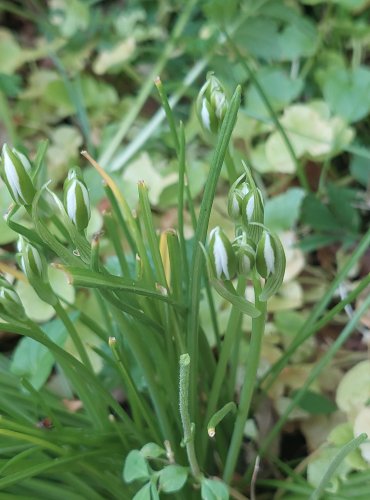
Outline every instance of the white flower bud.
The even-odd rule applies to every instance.
[[[82,179],[82,175],[75,169],[71,169],[68,175],[64,188],[64,202],[65,208],[69,217],[77,228],[80,231],[84,230],[88,225],[91,213],[89,196],[88,191]]]
[[[210,232],[209,239],[208,251],[213,270],[217,279],[224,279],[229,280],[234,277],[236,270],[236,260],[234,250],[230,242],[220,227],[216,227]]]
[[[30,176],[31,165],[26,156],[13,148],[12,151],[5,143],[2,150],[2,176],[14,201],[20,205],[29,205],[32,203],[35,193],[35,189]]]

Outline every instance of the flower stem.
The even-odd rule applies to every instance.
[[[266,314],[266,302],[260,302],[258,299],[261,289],[260,283],[255,278],[254,283],[256,302],[256,306],[260,311],[262,315],[252,319],[252,329],[251,338],[243,386],[242,386],[238,411],[230,445],[226,461],[223,478],[226,483],[230,483],[233,475],[239,454],[243,437],[243,433],[245,425],[249,412],[256,380],[257,371],[259,363],[262,340],[265,328]]]
[[[183,441],[186,447],[187,454],[192,474],[196,480],[200,478],[201,474],[195,452],[194,443],[193,425],[190,420],[189,409],[189,386],[190,364],[190,357],[187,353],[180,356],[179,365],[180,363],[179,389],[179,402],[180,412],[184,435]]]
[[[85,348],[73,324],[68,315],[59,301],[58,301],[54,307],[55,310],[58,316],[62,321],[71,337],[71,338],[84,365],[91,371],[93,371],[93,369]]]

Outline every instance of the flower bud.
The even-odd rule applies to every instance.
[[[30,281],[34,278],[47,282],[48,280],[47,263],[45,257],[39,252],[37,248],[32,245],[28,242],[22,237],[20,237],[17,244],[17,248],[21,255],[21,261],[20,259],[21,266],[25,274]]]
[[[241,217],[242,203],[243,196],[242,192],[237,189],[234,190],[229,192],[228,201],[228,213],[231,218],[235,220],[237,220]]]
[[[237,264],[237,270],[238,274],[247,276],[251,271],[254,267],[255,263],[256,250],[255,246],[253,242],[245,239],[238,245],[236,250]]]
[[[29,205],[32,203],[35,193],[35,189],[31,177],[30,178],[31,165],[26,156],[15,149],[16,148],[10,149],[8,145],[4,144],[2,151],[1,171],[3,179],[8,188],[10,194],[15,202],[20,205]]]
[[[34,246],[22,237],[20,237],[17,245],[20,253],[20,265],[32,287],[33,287],[39,297],[44,301],[53,306],[57,301],[57,297],[51,287],[48,277],[48,265],[45,256]]]
[[[83,231],[88,225],[91,213],[89,195],[81,173],[79,169],[75,168],[70,170],[64,186],[64,205],[69,218],[70,218],[79,231]]]
[[[286,259],[283,247],[279,238],[273,233],[266,231],[265,230],[257,246],[256,259],[256,268],[259,274],[266,280],[265,285],[260,296],[260,300],[265,301],[277,292],[281,285],[284,277],[286,264]]]
[[[207,132],[213,135],[217,134],[227,110],[228,104],[224,90],[219,80],[211,73],[207,75],[207,80],[201,89],[198,96],[196,105],[197,115],[203,129]]]
[[[250,190],[250,186],[245,180],[245,174],[243,174],[231,185],[228,197],[228,214],[232,219],[237,220],[241,217],[242,213],[242,203],[243,199]]]
[[[256,263],[257,270],[260,275],[265,279],[271,274],[275,273],[276,259],[276,253],[274,247],[273,241],[270,234],[265,230],[257,246]]]
[[[213,271],[217,279],[224,280],[231,280],[234,276],[236,272],[236,257],[232,245],[220,227],[216,227],[210,232],[209,238],[208,251],[212,268]]]
[[[18,295],[13,288],[5,279],[0,279],[0,307],[10,316],[16,319],[23,319],[25,316],[25,312],[21,301]]]
[[[244,197],[242,203],[242,217],[243,223],[248,230],[248,234],[251,239],[257,244],[262,234],[262,228],[257,225],[254,225],[254,223],[263,224],[264,220],[264,208],[262,194],[258,188],[252,188]]]

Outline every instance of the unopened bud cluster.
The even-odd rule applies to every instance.
[[[208,73],[206,81],[199,93],[196,104],[196,109],[199,121],[203,129],[207,134],[212,136],[217,134],[219,130],[225,115],[228,108],[228,102],[223,88],[219,80],[211,73]]]
[[[14,289],[12,285],[4,278],[0,276],[0,317],[7,315],[13,318],[16,318],[20,320],[24,319],[25,313],[23,306],[19,297],[17,293]]]
[[[68,176],[64,185],[64,205],[68,216],[79,231],[83,231],[87,226],[89,222],[91,213],[90,208],[90,203],[88,191],[83,179],[82,174],[79,168],[75,167],[69,171]]]
[[[6,185],[11,196],[16,204],[27,207],[31,205],[35,197],[37,191],[33,175],[33,171],[31,163],[26,156],[15,148],[10,148],[7,144],[3,144],[2,153],[0,159],[0,175]],[[67,178],[64,184],[64,207],[69,218],[80,232],[85,230],[89,222],[91,213],[89,195],[87,188],[84,182],[82,174],[79,168],[75,167],[70,170]]]
[[[7,187],[11,196],[16,204],[26,206],[31,205],[36,192],[32,178],[32,167],[30,162],[26,156],[15,148],[10,148],[7,144],[3,144],[2,153],[0,161],[0,168],[1,176]]]
[[[246,169],[246,174],[239,177],[231,187],[228,198],[228,214],[234,221],[236,225],[236,238],[231,242],[220,227],[213,229],[209,235],[208,250],[209,259],[214,277],[220,280],[231,280],[237,275],[249,276],[254,270],[269,283],[269,288],[275,291],[274,282],[280,287],[285,270],[285,255],[280,240],[264,226],[264,205],[262,193],[256,186],[250,171]]]

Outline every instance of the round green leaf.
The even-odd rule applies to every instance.
[[[148,465],[145,459],[139,451],[140,450],[132,450],[127,456],[125,462],[123,473],[123,478],[125,482],[129,483],[136,480],[147,480],[150,476]],[[141,498],[146,498],[145,496]]]
[[[166,451],[155,443],[150,442],[143,446],[140,451],[141,455],[146,458],[157,458],[166,455]]]
[[[203,478],[201,484],[201,496],[202,500],[229,500],[229,495],[228,488],[226,484],[219,480],[209,479]]]
[[[188,473],[187,468],[177,465],[169,465],[163,469],[160,473],[159,481],[160,489],[167,493],[174,492],[180,490],[184,485],[187,479]]]

